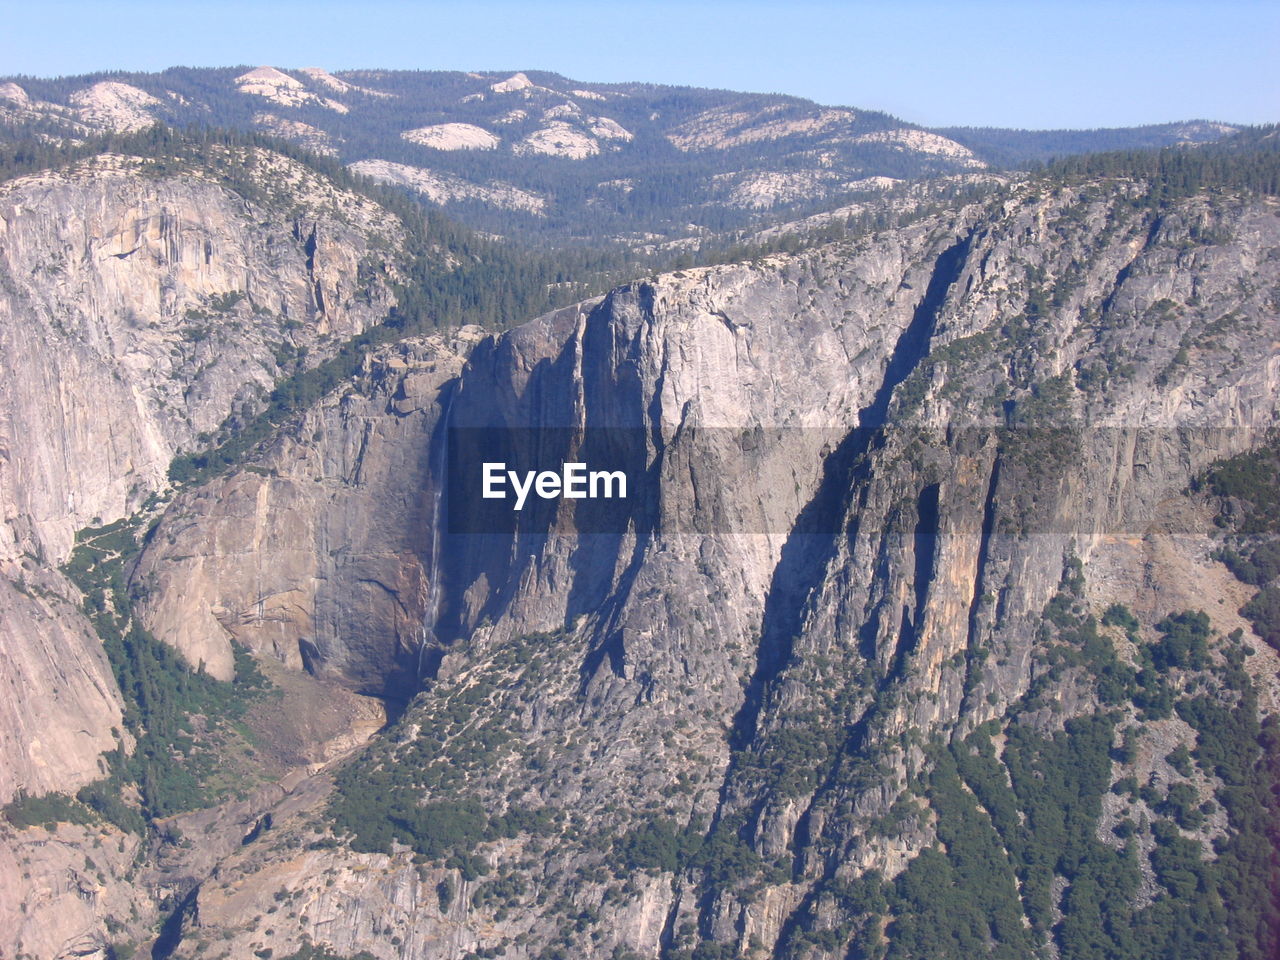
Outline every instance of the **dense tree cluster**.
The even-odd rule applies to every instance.
[[[1196,486],[1216,497],[1219,503],[1218,524],[1229,533],[1217,554],[1239,580],[1261,588],[1240,610],[1263,640],[1280,651],[1280,439],[1274,437],[1256,450],[1215,463]]]
[[[0,808],[0,816],[20,829],[32,826],[43,826],[51,829],[58,823],[90,824],[97,819],[92,809],[63,794],[53,793],[42,795],[29,795],[20,790],[14,799]]]
[[[1018,168],[1033,164],[1050,162],[1055,159],[1089,153],[1143,150],[1156,150],[1187,139],[1198,143],[1209,142],[1217,136],[1214,124],[1203,120],[1125,128],[1068,130],[1032,130],[978,127],[960,127],[942,128],[938,132],[968,147],[997,167]]]
[[[108,755],[111,776],[80,789],[78,799],[124,829],[141,832],[147,822],[209,805],[236,785],[226,780],[229,769],[225,748],[229,740],[240,736],[233,727],[253,700],[265,694],[269,686],[252,657],[244,650],[236,650],[234,683],[219,682],[204,672],[203,664],[192,666],[170,646],[159,641],[134,618],[125,573],[138,548],[136,524],[122,520],[105,527],[82,531],[64,571],[84,594],[84,611],[100,636],[125,704],[124,724],[136,742],[132,752],[126,753],[122,744]],[[141,813],[121,798],[124,786],[136,785],[141,798]]]
[[[1039,729],[1035,694],[1005,722],[991,721],[961,742],[934,747],[931,771],[916,787],[936,816],[938,846],[924,850],[891,885],[865,876],[880,889],[839,928],[795,932],[789,944],[792,956],[805,943],[836,950],[858,929],[848,956],[892,960],[1036,956],[1050,938],[1062,960],[1148,960],[1227,957],[1266,960],[1280,943],[1280,908],[1273,896],[1276,885],[1277,800],[1270,788],[1280,780],[1280,729],[1258,726],[1255,694],[1230,651],[1225,668],[1207,668],[1221,683],[1220,692],[1179,699],[1177,712],[1198,731],[1197,747],[1178,758],[1188,778],[1197,766],[1213,773],[1223,784],[1214,797],[1228,812],[1231,831],[1208,853],[1201,838],[1186,835],[1203,827],[1214,802],[1205,800],[1189,779],[1171,784],[1164,792],[1143,787],[1140,822],[1125,818],[1114,829],[1115,843],[1097,837],[1104,793],[1134,791],[1130,804],[1140,803],[1133,779],[1111,782],[1114,761],[1123,762],[1142,726],[1127,728],[1122,751],[1113,747],[1117,716],[1113,710],[1071,719],[1054,735]],[[1148,865],[1161,889],[1149,906],[1134,907],[1142,876],[1137,836],[1145,831],[1154,841]],[[1168,620],[1161,641],[1199,627],[1202,614],[1188,612]],[[876,914],[891,918],[882,937]],[[1002,750],[993,743],[995,733],[1006,738]]]
[[[1275,127],[1252,128],[1219,143],[1197,147],[1169,147],[1156,151],[1131,150],[1073,156],[1052,162],[1041,173],[1050,180],[1074,180],[1104,178],[1121,178],[1145,181],[1150,187],[1140,202],[1155,207],[1172,200],[1215,191],[1230,191],[1269,195],[1280,195],[1280,138]]]

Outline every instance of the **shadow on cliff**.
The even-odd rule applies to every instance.
[[[766,600],[756,667],[732,730],[732,747],[742,749],[752,743],[768,693],[791,657],[794,642],[803,629],[806,608],[814,590],[823,582],[826,568],[835,556],[842,537],[856,540],[862,507],[873,468],[871,454],[883,446],[892,394],[928,355],[939,312],[962,268],[971,242],[968,235],[938,255],[924,295],[891,352],[882,381],[871,402],[859,412],[857,425],[826,458],[818,490],[801,512],[781,552]],[[936,524],[936,490],[921,492],[921,537],[926,520]],[[917,570],[917,609],[923,609],[922,595],[929,579]]]
[[[760,722],[769,700],[790,661],[814,593],[822,583],[843,539],[855,542],[874,468],[873,454],[884,446],[892,394],[929,354],[939,314],[949,292],[960,276],[973,236],[971,232],[944,250],[935,260],[928,285],[909,322],[894,345],[882,381],[870,403],[859,412],[857,425],[825,459],[818,489],[800,513],[780,555],[765,602],[756,666],[730,734],[730,745],[735,753],[751,748],[758,741]],[[906,608],[891,673],[900,670],[914,643],[921,611],[925,605],[937,528],[937,486],[919,490],[915,530],[915,615]],[[703,936],[710,936],[711,916],[718,895],[714,889],[703,889],[699,899],[699,923]],[[738,764],[734,759],[724,780],[720,806],[710,830],[718,828]],[[779,944],[789,941],[805,903],[790,913],[780,932]],[[796,825],[795,840],[797,847],[809,842],[808,809]],[[858,636],[865,655],[878,630],[877,624],[863,624]],[[847,732],[846,743],[855,745],[865,725],[865,720]],[[767,798],[755,797],[757,805]]]

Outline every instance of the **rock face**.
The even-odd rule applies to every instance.
[[[0,689],[7,691],[0,705],[0,800],[8,801],[21,788],[34,795],[71,790],[103,775],[100,754],[116,747],[123,730],[121,699],[100,643],[72,600],[77,591],[67,580],[43,570],[29,560],[16,570],[5,568],[6,577],[0,577],[0,611],[4,628],[0,668]]]
[[[924,131],[909,129],[878,131],[856,137],[853,142],[888,144],[904,152],[916,152],[948,158],[967,168],[980,168],[987,166],[967,148],[942,136]]]
[[[599,141],[563,121],[553,121],[546,126],[531,133],[513,147],[513,151],[519,156],[540,155],[579,159],[597,155],[600,151]]]
[[[165,484],[169,461],[236,411],[254,408],[280,375],[287,357],[310,350],[319,360],[334,340],[357,334],[386,314],[403,227],[364,197],[337,191],[299,164],[260,150],[223,159],[273,182],[274,195],[248,200],[200,173],[155,175],[144,161],[104,155],[64,171],[14,180],[0,186],[0,460],[0,604],[4,610],[0,678],[6,691],[0,736],[0,801],[18,792],[70,791],[105,774],[100,754],[125,743],[120,697],[99,640],[81,613],[76,589],[49,568],[68,559],[76,529],[128,515]],[[205,642],[186,651],[222,679],[231,675],[229,647],[208,650]],[[374,256],[386,264],[367,271]]]
[[[141,556],[134,578],[143,618],[156,636],[182,650],[191,663],[203,661],[216,676],[230,675],[232,640],[292,667],[338,677],[360,692],[407,697],[416,690],[424,604],[434,585],[428,559],[433,533],[433,498],[420,484],[430,474],[431,434],[439,415],[440,390],[459,375],[463,353],[482,335],[477,328],[464,328],[455,338],[407,342],[373,356],[364,375],[346,391],[318,406],[274,449],[259,471],[239,473],[178,499],[164,527]]]
[[[371,283],[359,276],[362,260],[385,245],[393,267],[401,226],[377,206],[355,194],[341,195],[300,165],[261,151],[226,161],[243,164],[274,185],[277,195],[252,202],[201,175],[149,177],[146,162],[107,155],[74,169],[11,181],[0,187],[0,373],[8,386],[0,403],[0,504],[0,557],[13,558],[28,553],[56,563],[68,557],[73,532],[94,520],[125,516],[163,483],[170,459],[245,403],[270,388],[280,374],[280,348],[323,350],[322,340],[352,336],[383,317],[390,300],[385,274]],[[296,204],[297,217],[280,216],[288,203]]]
[[[316,127],[301,121],[288,119],[266,112],[255,114],[253,121],[255,126],[273,136],[296,143],[313,153],[325,156],[336,156],[338,152],[334,145],[335,141],[330,135]]]
[[[444,123],[405,131],[401,134],[402,138],[416,144],[440,150],[492,150],[498,146],[500,139],[483,128],[471,124],[459,123]]]
[[[1132,202],[1137,186],[1029,187],[886,233],[787,256],[654,277],[476,344],[459,373],[463,346],[431,342],[378,357],[346,396],[321,403],[262,463],[174,503],[133,575],[156,633],[185,650],[217,647],[228,633],[294,667],[399,692],[428,679],[392,735],[338,781],[365,804],[364,820],[411,816],[418,803],[477,801],[491,816],[542,809],[557,825],[495,838],[476,854],[495,876],[430,855],[416,871],[404,832],[380,854],[335,848],[312,813],[282,815],[274,849],[234,856],[197,892],[183,957],[291,951],[304,936],[342,950],[421,960],[501,947],[509,957],[651,955],[704,943],[733,955],[847,956],[855,929],[837,891],[867,876],[895,877],[939,839],[939,810],[897,816],[910,785],[934,774],[929,745],[957,741],[1021,703],[1050,734],[1097,705],[1086,687],[1063,679],[1052,710],[1029,699],[1044,670],[1044,609],[1080,562],[1079,605],[1135,604],[1146,628],[1188,597],[1184,578],[1221,576],[1203,511],[1185,499],[1188,482],[1216,459],[1254,447],[1280,412],[1272,295],[1280,279],[1280,211],[1273,201],[1190,198],[1152,212]],[[448,430],[516,428],[511,454],[553,462],[607,453],[629,463],[641,492],[624,504],[569,504],[531,509],[513,535],[439,530],[440,447]],[[691,832],[719,857],[695,868],[650,852],[619,874],[616,861],[643,830]],[[1275,684],[1276,656],[1255,640],[1248,667],[1264,686]],[[288,900],[291,923],[269,921],[262,907]],[[1191,734],[1173,722],[1156,737],[1169,748]],[[1161,760],[1142,754],[1135,769],[1165,775]],[[1215,610],[1213,624],[1225,632],[1239,621]]]
[[[0,801],[18,792],[68,791],[104,775],[99,754],[122,743],[121,699],[97,637],[81,613],[76,589],[51,569],[68,558],[77,529],[127,516],[164,485],[173,454],[193,448],[232,413],[254,411],[287,364],[319,361],[337,344],[383,318],[392,300],[391,283],[398,275],[404,225],[365,197],[340,190],[301,164],[263,150],[227,149],[207,171],[156,169],[150,161],[109,155],[0,185],[0,438],[0,605],[4,610],[0,673],[5,691],[0,737]],[[243,195],[214,180],[229,170],[272,187]],[[218,677],[231,673],[221,651],[190,650],[195,664],[203,657]]]
[[[480,184],[470,182],[458,177],[424,168],[378,160],[364,160],[352,164],[350,168],[353,172],[383,182],[395,184],[417,191],[434,203],[443,204],[479,200],[498,209],[517,210],[541,216],[549,205],[545,197],[496,181]]]
[[[838,109],[820,109],[803,112],[778,106],[755,110],[736,104],[731,106],[715,108],[693,117],[668,134],[668,139],[682,151],[718,149],[725,150],[755,142],[781,139],[789,136],[828,133],[833,130],[846,130],[858,119],[853,111]]]
[[[269,66],[260,66],[234,79],[240,93],[262,97],[282,106],[291,107],[317,105],[342,114],[348,113],[349,109],[345,104],[312,92],[300,81],[279,69]],[[322,78],[309,74],[310,78],[319,81],[325,86],[332,86]]]
[[[6,824],[0,826],[0,883],[7,894],[0,898],[0,924],[5,932],[0,942],[8,955],[47,958],[83,958],[107,960],[109,947],[116,939],[107,929],[123,930],[140,916],[155,917],[146,892],[131,882],[142,842],[138,837],[113,829],[62,824],[53,832],[37,826],[17,831]]]
[[[72,94],[70,101],[78,107],[82,120],[90,126],[120,132],[133,132],[150,126],[157,121],[153,109],[160,105],[160,101],[144,91],[124,83],[104,81]]]

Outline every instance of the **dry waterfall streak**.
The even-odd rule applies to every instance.
[[[436,633],[442,599],[441,529],[445,518],[446,474],[448,463],[448,431],[454,396],[454,391],[447,390],[435,433],[436,449],[428,479],[433,485],[431,513],[431,533],[426,572],[429,582],[427,599],[424,605],[421,639],[419,645],[416,672],[416,679],[420,682],[423,676],[423,661],[429,645],[438,645],[439,639]]]

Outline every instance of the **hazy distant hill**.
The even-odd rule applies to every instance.
[[[992,165],[1013,165],[1061,154],[1209,141],[1235,130],[1227,124],[1200,122],[1116,130],[1028,132],[992,129],[927,130],[881,112],[820,105],[794,97],[644,84],[585,84],[546,72],[476,73],[366,70],[332,74],[315,67],[289,71],[266,66],[207,69],[174,68],[156,74],[112,73],[49,80],[18,77],[0,83],[0,127],[10,136],[60,137],[139,129],[156,121],[261,131],[345,161],[359,173],[414,189],[480,230],[561,240],[615,238],[633,241],[697,235],[809,212],[913,178],[980,171]]]

